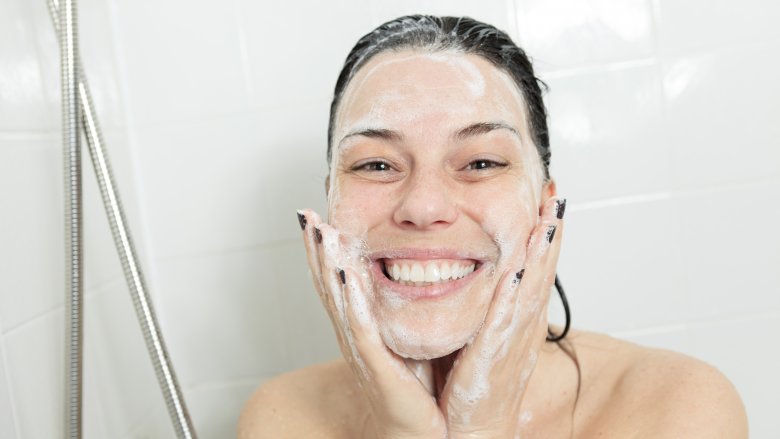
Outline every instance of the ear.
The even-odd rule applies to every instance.
[[[557,190],[555,180],[551,178],[545,182],[541,192],[541,198],[539,208],[539,215],[541,215],[543,207],[550,198],[557,195]]]
[[[325,192],[326,198],[329,192],[329,188],[330,184],[329,179],[329,174],[325,179]]]

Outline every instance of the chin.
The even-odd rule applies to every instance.
[[[462,348],[473,339],[483,323],[495,286],[493,265],[477,257],[463,257],[456,259],[452,256],[435,256],[448,257],[453,266],[462,267],[452,279],[444,281],[423,282],[418,280],[400,283],[392,279],[387,269],[387,262],[374,260],[373,278],[376,294],[373,303],[373,312],[381,336],[386,346],[401,357],[419,360],[427,360],[444,357]],[[424,261],[426,269],[437,262],[429,259]]]
[[[484,317],[484,313],[477,312],[472,308],[465,312],[440,312],[432,313],[427,309],[414,309],[416,304],[407,304],[408,308],[402,311],[386,312],[379,320],[380,334],[386,346],[401,357],[418,360],[429,360],[446,356],[462,348],[471,341],[480,328]]]

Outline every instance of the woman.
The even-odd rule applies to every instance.
[[[744,409],[733,387],[720,373],[696,360],[669,352],[644,348],[597,334],[573,331],[560,341],[561,329],[548,329],[546,318],[563,232],[565,201],[557,197],[555,184],[549,174],[550,150],[540,86],[526,55],[502,31],[468,18],[411,16],[389,21],[361,39],[349,55],[337,83],[330,117],[328,156],[330,171],[326,184],[329,206],[327,223],[311,210],[298,212],[314,283],[332,322],[345,359],[289,373],[264,384],[247,404],[239,424],[239,437],[310,438],[588,438],[592,437],[639,438],[747,438]]]

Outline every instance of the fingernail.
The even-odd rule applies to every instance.
[[[521,269],[520,271],[516,273],[515,278],[516,276],[515,283],[518,284],[519,284],[522,279],[523,275],[524,275],[525,269]]]
[[[547,230],[546,235],[548,242],[549,243],[551,243],[554,237],[557,228],[558,227],[554,225],[550,225]]]
[[[302,231],[303,230],[304,230],[307,224],[307,222],[306,218],[302,213],[298,212],[297,214],[299,223]]]
[[[566,204],[566,199],[561,199],[556,202],[556,216],[558,219],[562,219],[564,215]]]
[[[314,228],[314,233],[315,241],[319,244],[321,244],[323,239],[322,236],[320,229],[317,227]]]
[[[343,269],[339,269],[339,276],[342,283],[343,284],[347,283],[346,282],[346,275],[344,270]]]

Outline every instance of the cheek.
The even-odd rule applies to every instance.
[[[344,232],[357,236],[365,236],[370,229],[387,217],[391,203],[384,201],[389,199],[390,195],[386,189],[374,187],[368,187],[364,184],[346,181],[332,186],[328,196],[328,222],[333,226]]]
[[[475,201],[469,204],[470,212],[477,220],[486,234],[491,237],[499,249],[500,257],[498,262],[500,266],[506,258],[515,258],[519,251],[524,251],[531,230],[535,227],[538,220],[538,203],[539,196],[530,182],[515,182],[510,185],[500,185],[476,188],[469,194],[468,199]]]

